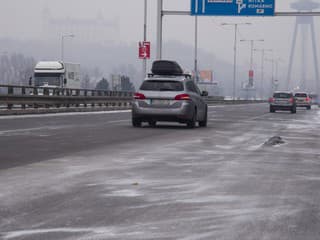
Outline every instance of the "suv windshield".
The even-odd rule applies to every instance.
[[[277,98],[290,98],[293,96],[289,93],[274,93],[274,96],[272,97]]]
[[[149,91],[183,91],[184,89],[183,84],[182,82],[174,81],[155,80],[148,80],[144,82],[141,87],[140,90]]]
[[[305,93],[297,93],[296,92],[295,97],[301,97],[306,98],[307,96],[307,94]]]

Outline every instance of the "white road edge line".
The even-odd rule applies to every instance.
[[[23,115],[5,116],[0,116],[0,120],[5,119],[10,119],[29,118],[37,118],[48,117],[67,116],[86,115],[101,115],[106,114],[125,113],[129,113],[132,111],[130,110],[117,110],[115,111],[108,111],[90,112],[79,112],[63,113],[59,113],[41,114],[35,114]]]

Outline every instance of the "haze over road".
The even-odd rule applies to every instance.
[[[320,111],[315,107],[311,111],[299,110],[296,115],[285,112],[269,113],[267,104],[210,106],[208,128],[187,129],[184,125],[170,124],[161,124],[157,127],[131,128],[130,112],[49,115],[45,116],[0,117],[0,239],[41,239],[184,239],[222,239],[227,240],[280,239],[285,240],[320,239],[320,195],[319,191],[320,173]],[[270,146],[262,145],[272,136],[281,136],[285,144]]]

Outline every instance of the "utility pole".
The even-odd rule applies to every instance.
[[[156,0],[158,1],[157,4],[157,53],[156,58],[157,60],[161,60],[162,58],[162,30],[163,22],[162,24],[163,18],[163,0]]]
[[[235,33],[234,42],[234,61],[233,78],[233,100],[236,100],[236,75],[237,67],[236,69],[237,59],[237,37],[238,25],[251,25],[251,23],[222,23],[221,25],[225,26],[228,25],[234,26]]]
[[[143,39],[145,43],[147,40],[147,0],[144,0],[144,28]],[[143,77],[144,79],[147,73],[147,60],[145,57],[143,60]]]
[[[278,58],[275,58],[275,88],[276,92],[279,84],[279,62],[282,62],[282,59],[280,57],[276,57]]]
[[[250,70],[253,70],[253,65],[254,49],[254,43],[257,42],[264,42],[264,39],[259,39],[255,40],[251,39],[249,40],[243,39],[239,41],[242,42],[250,42],[250,47],[251,45],[250,52],[251,50],[250,55]]]
[[[254,90],[254,86],[255,86],[254,82],[254,78],[255,74],[253,67],[254,47],[254,43],[257,42],[264,42],[264,39],[256,39],[258,40],[251,39],[249,40],[243,39],[239,41],[242,42],[250,42],[250,65],[249,76],[248,83],[245,87],[246,93],[246,98],[248,101],[248,93],[249,89],[250,89]]]
[[[275,81],[274,74],[274,65],[275,61],[274,58],[270,58],[272,59],[264,59],[267,61],[271,62],[272,66],[272,74],[270,86],[270,95],[271,97],[274,89],[274,79]]]
[[[261,100],[265,99],[264,98],[264,67],[265,53],[266,51],[270,51],[270,52],[274,50],[270,49],[254,49],[254,51],[261,52],[261,90],[260,88],[261,96]]]
[[[195,16],[195,49],[194,64],[195,80],[197,84],[199,82],[198,67],[198,18],[199,17]]]

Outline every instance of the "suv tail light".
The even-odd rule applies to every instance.
[[[191,99],[189,95],[187,94],[180,94],[176,96],[175,99],[176,100],[190,100]]]
[[[289,100],[290,103],[294,103],[294,98],[292,96]]]
[[[306,99],[306,102],[310,102],[310,98],[308,96]]]
[[[146,99],[145,95],[141,93],[135,93],[134,95],[134,99],[142,100]]]
[[[271,97],[270,99],[269,97],[269,103],[273,103],[275,100],[275,99]]]

